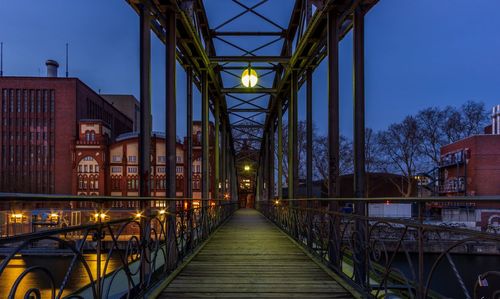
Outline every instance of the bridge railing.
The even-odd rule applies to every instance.
[[[303,199],[258,201],[256,205],[261,212],[312,254],[354,287],[366,294],[378,297],[399,296],[403,298],[439,298],[445,297],[462,298],[495,298],[500,295],[500,234],[495,229],[499,224],[500,214],[498,207],[500,197],[469,197],[465,198],[422,198],[396,199],[392,198],[364,199]],[[437,207],[450,211],[455,210],[462,210],[471,214],[472,219],[445,216],[435,217]],[[487,218],[494,223],[480,225],[481,213],[485,213]],[[360,215],[355,209],[366,211]]]
[[[237,202],[231,201],[169,198],[53,196],[21,194],[0,194],[0,297],[17,298],[117,298],[134,298],[145,294],[170,274],[207,239],[209,235],[238,208]]]

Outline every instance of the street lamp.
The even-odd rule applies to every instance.
[[[249,165],[245,165],[244,168],[245,171],[250,171],[250,166]]]
[[[257,84],[258,80],[258,77],[256,71],[249,66],[248,68],[244,70],[241,76],[241,81],[244,87],[253,87]]]

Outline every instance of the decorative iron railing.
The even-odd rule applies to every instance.
[[[222,201],[187,199],[92,197],[71,197],[7,194],[0,194],[0,210],[4,214],[0,219],[4,231],[0,240],[0,298],[135,298],[146,294],[174,270],[188,256],[196,250],[205,239],[239,207],[235,201]],[[7,227],[10,235],[4,234]],[[17,225],[18,231],[12,230]]]
[[[342,199],[342,201],[327,199],[258,201],[256,206],[263,214],[331,269],[367,296],[390,298],[500,298],[500,234],[493,233],[489,230],[474,227],[464,228],[457,225],[437,225],[434,219],[429,217],[429,210],[436,206],[460,208],[460,201],[473,202],[477,208],[492,206],[491,212],[498,203],[498,198],[438,198],[382,199]],[[409,204],[404,215],[393,215],[387,208],[385,214],[393,217],[385,217],[379,207]],[[347,203],[348,209],[338,207]]]

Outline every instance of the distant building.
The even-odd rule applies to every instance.
[[[132,95],[107,94],[100,94],[100,96],[117,109],[122,112],[130,119],[133,121],[133,131],[137,133],[140,129],[140,108],[139,101]]]
[[[79,138],[75,141],[73,153],[73,172],[72,193],[76,195],[127,196],[139,196],[138,142],[139,136],[137,132],[131,132],[122,134],[113,139],[109,139],[109,130],[103,122],[98,120],[82,120],[80,123]],[[151,141],[151,197],[166,197],[166,170],[165,137],[163,133],[153,133]],[[199,122],[195,122],[193,126],[193,167],[192,186],[194,198],[201,198],[201,126]],[[178,141],[176,145],[176,197],[182,197],[186,194],[185,177],[185,163],[186,155],[185,144]],[[212,172],[214,160],[211,150],[209,167]],[[209,188],[210,197],[215,184],[212,178]]]
[[[492,125],[485,128],[485,134],[471,136],[447,145],[441,148],[441,160],[439,165],[438,194],[442,196],[491,196],[500,195],[500,106],[495,106],[492,113]],[[462,203],[434,204],[434,209],[441,210],[441,214],[444,221],[464,221],[484,228],[492,224],[493,218],[497,225],[500,218],[500,204],[490,203],[469,203],[465,201]]]
[[[87,119],[99,120],[107,129],[107,138],[113,138],[118,135],[133,130],[133,121],[123,113],[105,100],[77,78],[57,78],[57,63],[53,61],[47,61],[47,72],[50,77],[0,77],[0,192],[15,192],[57,194],[72,194],[72,177],[67,174],[72,174],[73,164],[72,149],[75,141],[79,138],[79,121]]]

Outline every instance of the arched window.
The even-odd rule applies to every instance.
[[[78,190],[98,190],[99,188],[98,184],[99,176],[98,172],[99,168],[98,162],[91,156],[84,156],[80,161],[77,166],[78,184]]]

